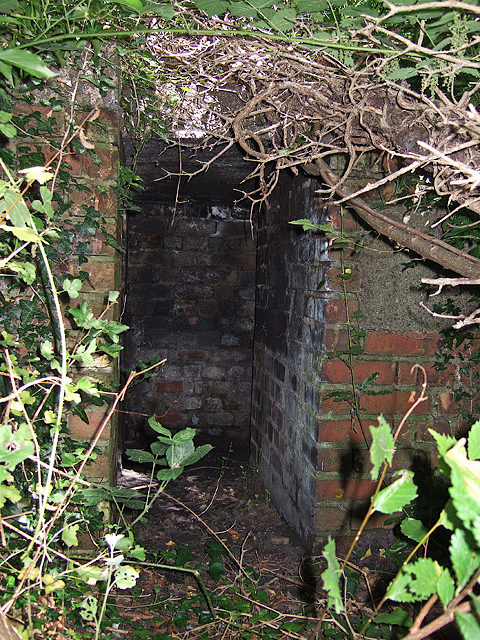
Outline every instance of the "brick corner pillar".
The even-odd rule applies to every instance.
[[[458,425],[455,406],[447,383],[452,371],[435,371],[435,357],[440,337],[427,323],[424,331],[409,327],[407,321],[397,328],[384,328],[377,318],[369,317],[369,296],[378,296],[378,304],[402,307],[394,286],[382,294],[382,273],[377,273],[375,283],[363,276],[366,263],[371,257],[365,252],[344,251],[329,251],[329,266],[326,272],[323,347],[320,368],[317,447],[315,529],[318,544],[323,543],[329,534],[335,537],[350,537],[358,530],[376,486],[370,477],[369,445],[371,438],[369,426],[378,424],[378,416],[382,414],[394,431],[421,391],[424,378],[421,366],[426,373],[428,382],[427,397],[408,419],[400,434],[388,482],[397,470],[408,469],[420,474],[428,474],[436,464],[436,447],[429,429],[454,435]],[[347,213],[340,222],[337,210],[332,209],[329,216],[334,227],[353,228],[355,222]],[[366,528],[378,536],[387,530],[381,525],[386,517],[371,518]],[[353,379],[358,392],[361,425],[352,408],[353,394]],[[350,276],[342,283],[342,266],[350,270]],[[363,390],[362,385],[373,373],[377,377]]]
[[[81,270],[87,272],[93,289],[84,284],[79,301],[85,300],[97,318],[104,311],[110,291],[120,291],[122,284],[122,258],[120,252],[112,245],[123,246],[123,224],[116,193],[120,164],[119,154],[121,138],[119,112],[109,109],[100,109],[96,119],[84,128],[85,137],[94,146],[93,153],[71,154],[68,159],[71,175],[74,179],[73,188],[69,196],[72,205],[70,216],[80,221],[92,216],[98,222],[98,229],[94,236],[86,228],[84,236],[77,234],[77,242],[88,244],[87,262],[81,264],[78,257],[74,258]],[[102,431],[97,447],[98,451],[91,463],[84,469],[87,480],[114,485],[116,481],[118,437],[118,414],[114,413]],[[110,406],[86,405],[85,410],[89,421],[87,425],[77,416],[69,414],[68,425],[74,439],[90,442],[102,427]],[[107,384],[119,380],[118,362],[105,355],[98,355],[91,366],[78,372],[79,377],[86,375],[98,382]],[[119,320],[119,303],[103,319]]]

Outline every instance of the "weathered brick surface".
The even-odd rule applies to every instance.
[[[255,246],[243,217],[234,215],[232,210],[224,206],[221,210],[194,203],[198,194],[191,193],[188,206],[176,208],[174,223],[172,202],[139,202],[143,210],[131,216],[128,245],[129,262],[125,322],[132,328],[126,337],[125,367],[134,368],[153,356],[164,357],[168,360],[151,382],[142,383],[141,395],[136,389],[126,395],[125,410],[132,412],[126,421],[126,439],[131,440],[154,436],[146,425],[149,415],[156,415],[160,422],[171,428],[195,427],[215,435],[248,440],[249,433],[254,315]]]

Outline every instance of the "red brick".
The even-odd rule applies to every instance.
[[[325,532],[326,533],[332,532],[343,528],[348,522],[348,510],[341,505],[331,507],[322,507],[315,509],[315,518],[314,520],[316,532],[321,533]]]
[[[352,479],[344,481],[343,479],[322,480],[318,478],[317,483],[317,500],[321,501],[338,500],[336,501],[353,500],[365,500],[371,497],[375,490],[376,482],[362,479]]]
[[[158,393],[179,393],[183,392],[183,381],[169,381],[167,382],[158,382],[155,387]]]
[[[459,411],[459,408],[457,404],[454,400],[452,392],[445,391],[447,392],[440,393],[438,397],[438,413],[442,415],[457,415]]]
[[[449,365],[445,370],[439,371],[436,370],[433,362],[424,362],[420,364],[425,368],[427,379],[427,384],[430,386],[446,386],[451,380],[455,373],[455,368],[453,365]],[[422,384],[424,376],[420,368],[417,367],[412,373],[413,362],[398,362],[398,384],[404,385]]]
[[[95,289],[99,289],[100,291],[115,290],[115,265],[113,261],[103,262],[97,262],[90,259],[86,265],[82,265],[83,270],[89,273],[91,283]]]
[[[195,351],[186,351],[178,352],[178,360],[181,361],[204,360],[205,355],[204,351],[197,350]]]
[[[343,216],[338,207],[330,207],[328,215],[333,227],[338,230],[342,230],[342,217],[343,219],[343,230],[348,231],[352,231],[357,229],[357,223],[347,211],[343,210]]]
[[[165,415],[157,415],[155,419],[163,425],[168,425],[181,424],[184,422],[184,418],[183,414],[177,413],[176,414],[172,413],[169,413]]]
[[[375,513],[368,521],[365,526],[365,530],[379,529],[386,530],[391,529],[398,523],[393,523],[387,526],[384,525],[384,522],[391,518],[395,515],[385,514],[381,514]],[[351,520],[351,527],[354,531],[358,529],[363,521],[363,517],[359,514],[353,514]],[[367,506],[364,513],[366,514]]]
[[[364,346],[365,353],[401,355],[426,355],[430,356],[434,354],[436,350],[438,341],[438,334],[434,333],[428,334],[414,333],[410,332],[406,333],[400,333],[384,331],[368,332]]]
[[[326,303],[325,308],[325,320],[326,324],[343,323],[347,321],[345,301],[343,299],[339,300],[331,300]],[[358,310],[358,302],[355,300],[349,300],[348,305],[349,313],[351,314]]]
[[[359,423],[353,423],[357,433],[353,430],[352,423],[348,421],[323,420],[318,422],[318,442],[346,442],[363,443],[364,439]],[[370,434],[369,425],[373,424],[377,425],[376,421],[366,420],[363,424],[366,436],[370,440]]]
[[[98,146],[93,150],[101,162],[98,165],[88,151],[81,154],[71,154],[66,157],[66,160],[71,167],[71,173],[73,177],[88,177],[92,179],[108,180],[106,179],[114,180],[118,177],[119,165],[118,149],[112,147],[100,148]]]
[[[357,291],[360,287],[360,283],[361,273],[359,269],[355,267],[351,267],[351,272],[350,277],[342,279],[343,269],[331,266],[326,272],[326,279],[328,282],[331,289],[336,290],[343,290],[343,282],[345,282],[345,287],[347,291]]]
[[[350,405],[345,401],[335,401],[335,398],[322,399],[325,396],[321,397],[319,402],[320,410],[325,413],[329,413],[331,412],[341,414],[345,414],[350,412]],[[323,394],[328,396],[328,393]],[[343,391],[340,388],[339,391]]]
[[[68,420],[68,427],[73,438],[84,439],[91,440],[96,433],[105,417],[105,412],[87,412],[87,416],[89,420],[89,424],[84,423],[79,416],[73,415],[69,415]],[[110,436],[110,427],[108,424],[102,432],[102,438],[107,440]]]
[[[349,448],[322,448],[318,450],[317,461],[317,471],[321,473],[336,472],[343,472],[351,469],[353,464],[356,471],[366,472],[371,469],[369,450],[357,448],[353,451]]]
[[[111,470],[110,465],[110,460],[109,455],[105,454],[99,454],[95,460],[93,460],[91,464],[85,467],[84,472],[86,478],[93,481],[94,480],[98,482],[103,482],[107,481],[110,477]]]
[[[370,413],[393,415],[403,415],[409,410],[416,399],[418,398],[419,394],[413,395],[413,392],[405,391],[395,391],[387,395],[371,396],[362,396],[360,403],[361,407]],[[431,400],[428,396],[414,411],[415,416],[419,414],[424,415],[430,411],[431,405]]]
[[[376,381],[377,384],[393,384],[395,380],[395,364],[387,361],[371,361],[367,362],[357,361],[354,364],[354,372],[356,383],[362,382],[375,372],[380,374]],[[340,360],[328,360],[323,364],[322,379],[334,383],[351,383],[351,373],[349,368]]]
[[[434,443],[435,441],[433,437],[428,430],[431,429],[440,434],[452,435],[452,427],[448,421],[440,421],[425,422],[418,425],[415,435],[415,440],[418,442],[423,442]]]
[[[343,350],[348,348],[348,335],[347,331],[343,328],[335,328],[329,327],[324,330],[324,342],[325,348],[329,351]]]

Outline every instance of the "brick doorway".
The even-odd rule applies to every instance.
[[[144,381],[128,392],[124,405],[123,434],[124,448],[142,446],[155,436],[147,424],[148,416],[155,415],[160,423],[174,431],[186,427],[197,428],[197,439],[220,444],[227,442],[249,449],[255,302],[256,241],[249,220],[249,204],[235,205],[247,168],[237,151],[209,171],[179,185],[176,175],[157,182],[159,177],[178,172],[179,164],[178,148],[163,149],[158,142],[140,157],[137,172],[143,179],[145,189],[134,194],[134,209],[128,213],[125,280],[126,304],[123,320],[131,329],[126,337],[123,366],[129,371],[156,358],[167,360],[154,378]],[[183,149],[182,168],[198,168],[197,158]]]

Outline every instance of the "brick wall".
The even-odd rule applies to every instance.
[[[68,226],[70,220],[81,223],[85,214],[82,206],[95,208],[97,218],[102,218],[101,226],[121,245],[122,221],[118,213],[117,200],[114,190],[117,185],[119,166],[120,129],[118,111],[104,108],[100,110],[97,119],[84,127],[85,136],[95,147],[96,158],[88,152],[78,153],[71,145],[64,151],[62,168],[70,173],[70,182],[63,195],[64,201],[72,203],[64,223]],[[77,275],[80,269],[88,273],[92,287],[84,285],[79,299],[67,301],[71,307],[78,306],[83,298],[95,314],[99,315],[104,310],[108,292],[121,289],[121,260],[119,252],[107,244],[102,232],[92,236],[91,228],[85,228],[83,232],[78,233],[75,242],[86,244],[88,261],[79,265],[78,255],[72,252],[65,253],[63,261],[57,270],[60,277],[64,274]],[[41,156],[29,157],[31,153],[42,154],[48,161],[59,146],[67,126],[66,111],[53,111],[49,106],[30,105],[20,103],[15,106],[15,113],[22,118],[23,130],[28,133],[14,138],[10,145],[13,152],[25,167],[39,164]],[[85,470],[87,477],[96,482],[114,481],[116,466],[113,462],[117,453],[116,421],[114,417],[103,433],[98,443],[99,452],[95,460]],[[88,425],[75,415],[68,414],[68,424],[72,437],[84,441],[91,441],[107,413],[107,407],[86,404],[85,408],[88,420]],[[79,377],[86,375],[99,382],[110,383],[118,377],[116,365],[106,356],[98,356],[88,370],[80,366],[74,376]],[[39,119],[47,119],[50,129],[44,142],[34,134],[39,124]],[[68,344],[74,346],[76,329],[71,322],[71,317],[65,317],[65,325],[69,333]],[[80,108],[75,114],[76,121],[81,122],[89,112]],[[83,95],[87,105],[91,95]],[[99,104],[98,95],[93,102]],[[42,97],[48,101],[48,93]]]
[[[432,277],[434,270],[426,264],[403,273],[402,264],[409,258],[383,239],[368,238],[363,251],[329,250],[319,236],[310,232],[303,234],[288,226],[289,219],[308,218],[315,222],[331,221],[335,228],[354,232],[358,221],[335,208],[322,209],[322,203],[313,193],[318,184],[308,181],[283,177],[273,206],[260,215],[258,237],[256,322],[252,419],[252,450],[262,470],[262,477],[275,505],[311,548],[323,543],[327,535],[349,536],[358,528],[374,488],[369,476],[368,448],[358,423],[352,420],[350,404],[324,397],[333,392],[352,392],[351,372],[335,353],[348,349],[347,314],[341,274],[343,266],[351,270],[351,277],[345,281],[349,314],[356,312],[360,317],[351,321],[359,332],[360,353],[354,359],[354,375],[358,386],[373,373],[380,374],[370,388],[374,395],[361,394],[362,422],[369,442],[369,425],[376,424],[380,412],[395,429],[421,388],[422,376],[418,370],[411,373],[412,364],[423,364],[428,374],[428,399],[419,406],[402,431],[393,469],[409,468],[421,473],[435,464],[434,446],[428,427],[444,433],[455,433],[459,421],[447,384],[451,371],[435,372],[434,360],[441,325],[420,308],[419,301],[427,298],[419,287],[421,277]],[[351,180],[353,188],[363,186],[374,170],[368,166]],[[402,220],[401,208],[390,208],[389,214]],[[381,518],[370,524],[374,529],[381,526]]]
[[[249,437],[255,283],[255,244],[243,211],[227,205],[198,203],[198,193],[182,190],[181,201],[188,200],[188,204],[181,204],[174,210],[171,201],[167,203],[138,200],[142,210],[131,214],[129,224],[126,322],[131,328],[126,337],[124,367],[131,370],[153,357],[165,358],[166,362],[153,379],[144,381],[127,393],[125,404],[125,440],[132,443],[153,434],[147,424],[148,416],[156,415],[161,424],[173,429],[193,427],[209,435],[247,442]]]

